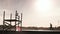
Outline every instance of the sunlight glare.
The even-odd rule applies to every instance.
[[[46,16],[50,15],[50,11],[52,7],[52,2],[49,0],[37,0],[35,4],[36,9],[35,7],[37,13],[39,14],[46,15],[48,15]]]
[[[35,4],[36,8],[37,11],[40,12],[44,13],[48,12],[51,8],[51,4],[49,0],[37,0]]]

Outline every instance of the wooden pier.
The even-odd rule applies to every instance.
[[[15,15],[15,19],[12,18],[12,12],[10,15],[10,19],[5,19],[5,12],[4,10],[3,17],[3,31],[16,31],[16,29],[17,25],[20,29],[21,32],[22,30],[21,26],[22,28],[22,14],[21,12],[21,17],[17,11],[16,11]],[[14,25],[11,24],[14,22]],[[14,30],[12,30],[13,27]],[[8,24],[8,22],[9,22],[9,23]],[[18,23],[17,24],[17,22],[18,22]]]

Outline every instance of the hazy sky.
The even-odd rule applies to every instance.
[[[50,23],[52,23],[54,27],[55,26],[59,26],[60,24],[59,20],[60,22],[60,0],[0,0],[0,24],[4,23],[3,22],[3,18],[2,20],[3,16],[3,12],[5,9],[6,13],[6,18],[9,18],[10,15],[8,14],[13,13],[13,17],[14,16],[16,9],[19,13],[19,16],[22,11],[23,15],[23,26],[31,26],[44,27],[49,27]]]

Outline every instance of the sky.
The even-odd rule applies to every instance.
[[[51,22],[54,28],[56,25],[56,27],[60,25],[60,0],[0,0],[0,24],[4,23],[3,22],[3,13],[5,10],[6,14],[6,18],[9,18],[11,12],[12,13],[14,18],[15,13],[16,9],[18,12],[20,16],[20,13],[23,13],[23,17],[21,18],[23,18],[23,22],[22,25],[26,27],[30,26],[41,27],[49,27]]]

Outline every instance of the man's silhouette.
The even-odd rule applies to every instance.
[[[52,30],[52,24],[50,22],[50,30]]]

